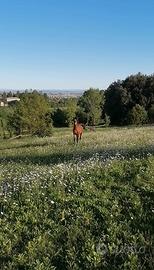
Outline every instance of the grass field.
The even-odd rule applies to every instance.
[[[52,136],[47,138],[27,137],[18,139],[0,140],[0,209],[1,213],[0,226],[0,269],[35,269],[39,270],[66,269],[133,269],[154,269],[154,263],[154,131],[154,127],[135,127],[133,128],[107,128],[98,129],[94,132],[85,131],[82,141],[77,145],[73,144],[71,129],[55,129]]]

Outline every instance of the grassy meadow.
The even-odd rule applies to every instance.
[[[79,270],[108,269],[133,269],[154,269],[154,127],[101,128],[94,131],[85,130],[82,140],[77,146],[73,144],[72,129],[54,129],[51,137],[40,138],[36,137],[25,137],[0,141],[0,269],[46,270],[61,269]]]

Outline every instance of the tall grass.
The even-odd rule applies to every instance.
[[[1,269],[75,269],[153,269],[154,262],[154,148],[153,127],[142,128],[99,129],[94,132],[85,131],[83,139],[78,145],[74,145],[70,129],[64,129],[55,130],[53,136],[49,138],[24,138],[16,140],[1,141],[0,150],[0,210],[1,214],[0,225],[0,261]]]

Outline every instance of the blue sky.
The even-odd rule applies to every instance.
[[[46,89],[86,89],[90,87],[98,87],[102,89],[106,88],[112,81],[119,79],[123,79],[127,76],[139,72],[150,74],[154,72],[154,0],[83,0],[0,0],[0,88],[23,89],[29,88]]]

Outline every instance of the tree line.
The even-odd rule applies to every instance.
[[[23,93],[18,92],[17,95],[20,99],[20,102],[17,102],[12,106],[8,108],[0,108],[0,114],[1,136],[5,137],[7,133],[10,136],[24,134],[31,134],[41,136],[46,136],[52,134],[52,127],[70,127],[74,118],[78,118],[81,123],[92,126],[99,125],[105,126],[114,125],[120,126],[127,125],[140,125],[146,123],[154,123],[154,75],[145,75],[138,73],[139,74],[129,76],[124,80],[119,80],[112,83],[106,90],[102,90],[93,88],[86,90],[80,98],[64,98],[59,100],[51,99],[47,95],[35,90],[31,92],[26,91]]]

